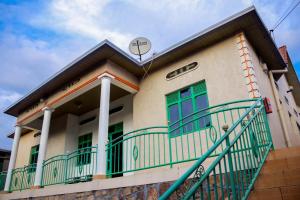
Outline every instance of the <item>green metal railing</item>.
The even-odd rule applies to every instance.
[[[10,184],[9,191],[14,191],[28,189],[32,186],[33,186],[35,177],[36,164],[32,164],[21,168],[17,168],[12,170],[12,176]]]
[[[116,138],[111,141],[106,145],[107,159],[107,175],[111,176],[134,171],[147,169],[164,166],[171,162],[169,157],[170,151],[168,143],[169,142],[168,137],[167,127],[163,126],[158,126],[156,127],[150,127],[137,130],[128,133],[120,136]]]
[[[239,118],[229,127],[226,123],[222,127],[222,136],[195,162],[193,166],[168,189],[160,198],[162,200],[172,197],[180,199],[247,199],[247,198],[262,167],[269,152],[273,147],[267,119],[263,104],[261,99],[256,99],[256,102],[243,113],[239,114]],[[214,152],[219,151],[218,155]],[[222,148],[222,151],[217,150]],[[193,179],[189,177],[194,176]]]
[[[211,147],[221,138],[224,133],[222,133],[222,126],[225,124],[230,127],[238,120],[240,119],[241,114],[245,112],[257,99],[247,99],[245,100],[234,101],[210,107],[199,111],[187,116],[184,118],[174,123],[169,125],[169,143],[172,150],[170,155],[171,161],[171,165],[173,164],[192,161],[197,159],[204,155],[210,147]],[[221,153],[225,149],[225,145],[221,144],[210,156],[215,156]],[[237,130],[234,131],[234,137],[237,133]]]
[[[252,181],[262,164],[264,157],[272,146],[272,141],[264,108],[261,99],[247,99],[209,107],[192,114],[168,126],[159,126],[140,129],[124,134],[113,139],[106,145],[107,167],[107,177],[113,177],[136,171],[166,166],[172,166],[179,163],[197,161],[189,171],[170,188],[163,198],[167,198],[181,187],[182,183],[191,181],[187,178],[196,172],[199,176],[199,168],[202,164],[207,169],[204,175],[192,185],[199,185],[207,192],[202,192],[203,198],[209,195],[218,195],[223,198],[228,197],[241,197],[247,194],[245,190],[251,186],[248,181]],[[89,181],[96,172],[97,160],[97,147],[82,148],[70,154],[55,156],[43,162],[42,182],[41,186]],[[12,180],[10,186],[10,191],[26,189],[33,185],[35,173],[35,165],[12,170]],[[184,199],[187,195],[198,196],[200,186],[195,189],[191,186],[184,194]],[[229,127],[228,131],[224,131],[225,127]]]
[[[122,135],[109,142],[106,147],[108,164],[107,165],[107,172],[108,176],[118,175],[129,172],[148,169],[158,167],[192,161],[199,158],[222,137],[222,126],[225,124],[231,127],[235,122],[239,120],[242,113],[246,112],[257,99],[248,99],[246,100],[235,101],[210,107],[199,111],[187,116],[179,121],[169,125],[169,127],[160,126],[156,127],[151,127],[138,130]],[[217,156],[225,149],[226,145],[222,144],[209,156]],[[238,130],[233,131],[236,137]]]
[[[0,191],[4,190],[6,178],[7,172],[6,171],[2,171],[1,173],[0,171]]]
[[[83,148],[69,154],[56,156],[44,161],[43,166],[42,182],[42,186],[65,183],[73,183],[92,180],[92,176],[96,173],[97,155],[97,147],[86,147],[88,148]]]

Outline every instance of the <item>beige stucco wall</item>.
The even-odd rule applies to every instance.
[[[239,55],[236,46],[234,36],[206,49],[193,54],[185,58],[163,67],[159,70],[152,73],[140,82],[140,90],[134,97],[133,117],[134,127],[136,129],[149,126],[167,125],[166,102],[165,95],[184,87],[200,81],[205,80],[207,88],[209,103],[211,105],[219,104],[230,101],[249,98],[245,83],[242,77],[242,73]],[[198,68],[174,79],[167,81],[165,77],[170,72],[183,66],[195,61],[199,64]]]
[[[34,137],[34,134],[38,132],[37,131],[33,131],[29,133],[28,133],[25,135],[21,136],[18,149],[17,155],[15,168],[23,167],[24,166],[29,164],[30,155],[31,147],[36,145],[40,143],[39,142],[40,137]]]
[[[271,102],[273,113],[267,115],[274,145],[275,148],[282,148],[286,147],[285,141],[284,139],[283,130],[280,121],[280,119],[273,92],[270,80],[268,76],[268,73],[264,72],[263,67],[264,64],[262,60],[259,59],[259,57],[254,50],[250,43],[248,42],[249,46],[249,50],[251,55],[254,68],[256,77],[260,92],[263,98],[264,97],[269,97]],[[292,128],[289,128],[289,132],[291,132]]]
[[[58,118],[52,120],[50,127],[50,131],[49,132],[47,149],[46,154],[46,159],[47,159],[55,155],[61,154],[64,151],[65,145],[64,146],[65,141],[66,115],[65,115]],[[33,135],[39,131],[33,131],[21,136],[20,140],[19,145],[16,162],[16,167],[22,167],[29,164],[30,155],[31,147],[32,147],[39,144],[40,142],[40,136],[33,137],[35,136]]]
[[[300,126],[300,119],[299,114],[294,113],[296,112],[299,113],[298,108],[295,102],[292,92],[287,93],[288,90],[290,90],[289,85],[284,75],[283,74],[277,82],[279,96],[283,110],[284,117],[285,121],[288,131],[289,140],[292,146],[299,146],[300,144],[300,132],[297,126],[297,122]],[[286,103],[285,97],[289,100]]]

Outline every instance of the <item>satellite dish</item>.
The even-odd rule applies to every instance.
[[[141,37],[139,37],[135,39],[130,42],[129,46],[129,50],[132,54],[136,55],[140,55],[139,56],[141,62],[141,55],[143,55],[147,53],[151,48],[151,44],[150,40],[146,39],[148,38]]]

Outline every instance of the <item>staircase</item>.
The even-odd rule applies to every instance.
[[[257,99],[255,103],[249,107],[242,113],[237,121],[230,127],[225,123],[222,127],[224,133],[222,137],[213,144],[193,165],[159,198],[160,200],[175,199],[186,199],[184,200],[195,199],[231,199],[235,200],[240,199],[244,200],[248,198],[255,184],[259,188],[265,185],[265,182],[269,182],[270,178],[279,178],[275,175],[271,171],[264,167],[267,157],[272,158],[268,155],[273,148],[272,140],[264,107],[261,99]],[[261,176],[268,176],[261,181],[256,181],[263,167],[265,172],[271,173]]]
[[[198,200],[215,199],[231,199],[235,200],[240,199],[244,200],[249,199],[275,200],[300,199],[300,147],[289,148],[277,150],[274,150],[272,140],[264,107],[259,98],[254,104],[245,111],[235,123],[230,128],[225,123],[222,128],[224,132],[223,136],[201,157],[158,199],[162,200],[173,199]],[[212,156],[217,149],[220,152]]]
[[[296,199],[300,199],[300,147],[294,147],[292,148],[288,148],[276,150],[270,152],[259,176],[254,186],[254,190],[250,194],[249,199],[254,200],[269,200],[281,200]]]

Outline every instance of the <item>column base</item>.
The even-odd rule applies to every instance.
[[[94,180],[106,179],[107,178],[106,175],[94,175],[93,177],[93,181]]]
[[[32,186],[29,188],[33,190],[43,188],[40,186]]]

